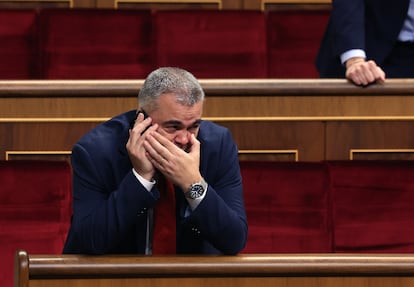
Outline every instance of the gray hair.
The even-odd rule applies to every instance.
[[[188,71],[174,67],[161,67],[150,73],[146,79],[138,95],[139,107],[149,112],[150,112],[158,108],[158,100],[161,95],[168,93],[174,94],[178,103],[188,106],[192,106],[197,103],[204,100],[205,95],[203,90],[197,79]]]

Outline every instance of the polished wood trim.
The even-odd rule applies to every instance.
[[[0,2],[10,2],[15,3],[22,2],[20,3],[29,2],[36,2],[40,3],[44,2],[49,3],[55,3],[62,2],[66,3],[66,1],[69,5],[69,8],[73,8],[74,6],[74,0],[0,0]]]
[[[144,3],[148,4],[153,3],[180,4],[216,4],[218,5],[218,9],[222,9],[222,1],[220,0],[114,0],[114,8],[118,9],[119,3]]]
[[[266,155],[289,154],[293,154],[294,156],[295,161],[299,161],[299,152],[297,149],[291,150],[258,150],[260,149],[254,150],[242,150],[244,149],[238,151],[239,155]]]
[[[29,256],[27,252],[23,251],[17,251],[15,256],[14,263],[14,286],[17,287],[28,287],[29,285]]]
[[[44,156],[57,155],[69,156],[73,153],[70,151],[5,151],[5,160],[9,160],[14,156],[39,156],[46,155]],[[264,155],[287,154],[293,154],[296,162],[299,160],[299,151],[297,150],[258,150],[260,149],[254,150],[246,150],[242,149],[238,151],[239,155]]]
[[[332,2],[332,0],[261,0],[261,10],[264,11],[265,11],[267,3],[268,4],[311,4],[331,4]]]
[[[355,154],[360,153],[414,153],[414,149],[376,149],[372,148],[374,149],[351,149],[349,153],[349,159],[352,160],[354,159],[355,155]]]
[[[110,118],[107,117],[103,118],[78,118],[74,117],[68,118],[51,118],[47,117],[49,118],[0,118],[0,123],[86,123],[101,123],[110,119]]]
[[[291,122],[300,121],[321,121],[325,122],[334,121],[405,121],[409,120],[410,121],[414,120],[414,116],[301,116],[277,117],[271,116],[267,117],[253,116],[249,116],[245,117],[203,117],[203,120],[218,122],[249,122],[253,121],[258,122],[278,122],[293,121]],[[80,118],[73,117],[69,118],[0,118],[0,123],[49,123],[57,122],[74,123],[78,122],[80,123],[85,122],[100,123],[109,120],[109,117],[89,118]]]
[[[375,274],[386,276],[394,275],[409,276],[414,276],[414,256],[409,254],[386,254],[382,255],[376,254],[367,255],[357,254],[249,254],[233,256],[142,256],[133,255],[113,256],[64,255],[29,255],[24,251],[17,251],[16,259],[23,270],[29,265],[29,276],[42,278],[65,277],[82,277],[89,276],[110,277],[115,275],[119,277],[154,277],[162,274],[170,276],[212,276],[216,277],[221,275],[242,277],[253,276],[282,276],[286,275],[317,276],[367,276]]]
[[[5,160],[9,160],[12,156],[21,155],[37,155],[35,156],[42,155],[48,155],[46,156],[53,155],[58,155],[69,156],[71,155],[71,151],[5,151]]]
[[[207,96],[212,95],[242,96],[255,95],[299,95],[397,95],[414,95],[414,79],[389,79],[383,84],[372,85],[364,88],[355,86],[343,79],[199,79],[200,82]],[[115,95],[136,97],[141,86],[144,80],[0,80],[0,97],[17,96],[35,97],[40,95],[47,96],[90,96],[111,97]]]
[[[295,120],[305,120],[309,118],[313,120],[326,120],[345,119],[354,120],[361,117],[368,119],[379,119],[375,117],[402,119],[403,120],[413,118],[414,112],[414,79],[391,79],[382,85],[373,85],[366,88],[357,87],[343,80],[337,79],[273,79],[261,80],[249,79],[239,80],[235,79],[209,80],[205,79],[200,81],[206,91],[206,101],[203,115],[214,120],[226,118],[230,120],[283,120],[287,118]],[[137,96],[143,80],[104,80],[100,81],[84,80],[52,80],[50,81],[0,81],[0,110],[1,118],[56,118],[60,117],[77,118],[110,117],[134,108],[137,104]]]

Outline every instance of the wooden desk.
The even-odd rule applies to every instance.
[[[65,255],[29,255],[23,251],[16,253],[15,276],[15,287],[41,287],[58,286],[63,287],[110,286],[177,287],[213,286],[222,287],[267,286],[278,287],[350,287],[414,287],[414,257],[410,255],[396,255],[316,254],[292,254],[282,255],[274,254],[227,256],[188,256],[156,257],[134,256],[87,256]]]
[[[373,85],[366,88],[355,87],[342,79],[237,79],[210,80],[201,79],[200,81],[206,93],[206,99],[203,117],[228,127],[232,132],[241,152],[241,157],[277,160],[296,160],[307,161],[353,159],[414,159],[414,142],[412,138],[414,131],[414,79],[388,79],[384,85]],[[71,81],[0,81],[0,155],[0,159],[30,158],[37,157],[67,157],[74,143],[85,133],[99,123],[115,115],[137,107],[137,95],[143,80],[85,81]]]

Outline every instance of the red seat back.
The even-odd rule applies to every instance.
[[[154,16],[154,23],[156,46],[156,57],[158,66],[177,66],[189,70],[198,78],[263,78],[267,76],[266,65],[267,58],[266,45],[265,20],[264,14],[258,11],[200,10],[182,10],[180,11],[157,11]]]
[[[269,78],[320,78],[316,69],[315,62],[317,54],[330,14],[330,10],[324,10],[281,10],[269,11],[267,15],[268,49],[269,56],[268,61],[269,68],[268,72]]]
[[[341,252],[354,253],[358,252],[391,253],[414,253],[414,162],[410,161],[339,161],[337,162],[329,162],[333,208],[333,212],[335,247],[334,252]]]
[[[29,79],[37,77],[36,57],[37,15],[36,10],[20,9],[1,9],[0,14],[0,79]]]
[[[45,9],[40,14],[40,51],[43,56],[41,60],[42,74],[45,79],[130,79],[145,78],[153,67],[151,52],[151,12],[146,10],[72,9]]]
[[[1,256],[0,269],[0,287],[13,287],[13,277],[14,255],[17,250],[23,249],[33,254],[61,254],[69,227],[72,208],[71,171],[69,163],[64,161],[19,161],[0,161],[0,252]]]
[[[332,229],[330,219],[329,196],[329,185],[326,167],[323,163],[291,162],[267,162],[241,161],[240,164],[244,190],[244,197],[249,229],[247,245],[243,253],[314,253],[332,252]]]

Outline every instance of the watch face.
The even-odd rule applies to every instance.
[[[194,185],[193,185],[188,193],[188,196],[193,199],[200,197],[204,192],[204,189],[202,185],[198,184]]]

